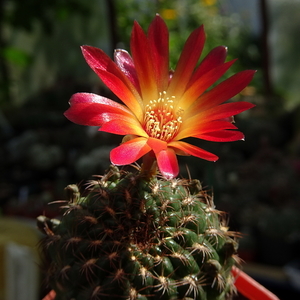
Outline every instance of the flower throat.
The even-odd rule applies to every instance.
[[[147,104],[145,108],[144,127],[149,136],[155,138],[168,142],[174,138],[178,132],[180,128],[182,120],[183,109],[180,108],[175,112],[174,107],[175,96],[170,97],[165,97],[166,93],[165,90],[163,93],[159,92],[159,98],[156,100],[150,100],[149,104]]]

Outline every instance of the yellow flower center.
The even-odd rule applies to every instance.
[[[152,100],[146,105],[145,109],[144,124],[144,128],[150,137],[156,138],[168,142],[172,140],[175,137],[179,130],[182,122],[183,109],[179,108],[175,111],[174,106],[175,96],[170,97],[165,97],[166,93],[165,91],[159,94],[159,98],[156,100]]]

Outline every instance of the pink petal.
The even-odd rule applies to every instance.
[[[212,107],[220,104],[231,98],[240,92],[249,84],[253,77],[256,71],[250,70],[245,70],[247,71],[242,71],[236,74],[225,80],[215,87],[199,97],[195,104],[190,108],[191,112],[198,112],[202,110],[205,110]]]
[[[127,77],[125,75],[109,57],[100,49],[94,47],[88,46],[82,46],[82,52],[86,60],[89,65],[113,93],[118,97],[136,114],[139,119],[142,117],[142,112],[141,108],[143,104],[138,92]]]
[[[221,120],[215,120],[217,121],[206,122],[208,123],[202,122],[198,122],[191,126],[187,127],[185,127],[185,121],[183,124],[182,129],[176,137],[176,140],[180,140],[189,137],[195,137],[195,136],[209,132],[217,131],[227,129],[238,129],[235,125],[230,122]]]
[[[56,294],[57,293],[53,290],[52,290],[41,300],[55,300]]]
[[[115,134],[124,135],[132,134],[133,135],[148,137],[147,133],[145,132],[138,121],[133,119],[134,118],[126,118],[122,119],[116,116],[116,118],[108,122],[103,124],[99,131],[107,132]]]
[[[131,51],[134,63],[138,77],[140,85],[142,97],[144,100],[149,101],[157,98],[158,92],[156,80],[155,75],[155,70],[152,62],[151,55],[149,55],[150,48],[149,46],[148,39],[143,30],[137,22],[135,22],[133,27],[130,44]]]
[[[148,34],[149,48],[148,53],[152,56],[152,60],[155,73],[155,77],[157,82],[158,90],[162,92],[166,90],[168,85],[169,79],[169,34],[168,29],[165,23],[162,18],[157,14],[155,18],[151,23],[148,30]]]
[[[179,172],[179,168],[177,158],[174,150],[170,148],[166,148],[168,149],[163,150],[156,154],[157,162],[160,171],[163,176],[168,179],[171,179],[177,176]]]
[[[227,47],[223,46],[218,46],[209,52],[205,58],[202,61],[198,67],[193,74],[188,86],[192,85],[198,78],[202,76],[206,73],[220,65],[222,65],[225,61],[227,54]]]
[[[168,144],[169,147],[174,147],[172,148],[178,149],[190,155],[194,156],[210,161],[216,161],[218,160],[218,156],[215,155],[196,146],[189,144],[185,142],[179,141],[175,141]]]
[[[114,53],[114,59],[116,63],[121,70],[131,82],[139,93],[141,93],[140,91],[140,87],[136,71],[133,60],[129,53],[125,50],[121,49],[116,49]]]
[[[220,65],[206,73],[202,76],[197,78],[198,79],[193,82],[187,90],[182,97],[178,105],[183,108],[188,107],[202,94],[213,84],[228,70],[235,61],[236,60],[232,60],[232,61]]]
[[[76,93],[71,97],[70,102],[70,107],[64,114],[69,120],[75,123],[83,125],[94,126],[101,126],[105,123],[116,118],[123,119],[131,119],[136,122],[135,118],[131,112],[124,106],[116,102],[101,96],[95,94],[89,93]]]
[[[143,137],[139,137],[128,141],[113,149],[110,153],[110,158],[112,163],[116,165],[125,165],[133,163],[146,154],[151,151],[151,149],[147,144],[147,139]]]
[[[244,135],[243,133],[238,131],[220,130],[221,131],[209,132],[194,136],[194,137],[205,140],[217,142],[230,142],[234,141],[243,140],[244,139]]]
[[[205,35],[204,30],[202,26],[197,29],[193,31],[187,40],[185,44],[177,65],[171,81],[167,92],[169,96],[181,97],[189,81],[197,63],[202,52],[203,47],[205,42]]]

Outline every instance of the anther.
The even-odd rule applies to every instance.
[[[183,109],[181,108],[175,111],[174,108],[174,104],[175,96],[171,96],[171,100],[169,97],[165,97],[167,93],[164,91],[159,93],[159,98],[152,100],[145,106],[145,110],[144,127],[148,134],[152,137],[158,138],[165,141],[169,141],[176,136],[182,122]]]

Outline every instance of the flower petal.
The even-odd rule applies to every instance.
[[[155,72],[151,57],[149,54],[149,46],[148,39],[143,30],[137,22],[135,22],[133,27],[130,44],[131,52],[136,70],[140,85],[142,97],[144,101],[148,102],[149,101],[157,98],[158,94],[157,84],[155,76]]]
[[[171,179],[177,176],[179,172],[179,168],[177,159],[176,154],[174,150],[170,148],[166,148],[168,149],[163,150],[156,154],[157,162],[160,171],[163,176],[168,179]]]
[[[225,80],[198,98],[194,105],[190,107],[190,113],[196,113],[202,110],[205,110],[212,107],[220,104],[231,98],[240,92],[249,84],[253,77],[256,71],[250,70],[246,70],[238,73]]]
[[[198,78],[202,76],[206,73],[220,65],[224,63],[227,55],[227,47],[223,46],[218,46],[209,52],[205,58],[202,61],[193,74],[190,81],[188,86],[192,85]]]
[[[180,100],[179,104],[178,105],[184,109],[189,106],[202,94],[213,84],[228,70],[235,61],[236,60],[232,60],[232,61],[220,65],[206,73],[202,76],[198,77],[194,82],[186,91]]]
[[[174,147],[172,148],[178,149],[190,155],[194,156],[210,161],[216,161],[218,160],[218,156],[215,155],[198,147],[185,142],[179,141],[175,141],[168,144],[169,147]]]
[[[152,22],[149,27],[148,32],[149,50],[148,51],[152,57],[153,67],[154,67],[156,82],[157,80],[158,91],[165,91],[167,88],[169,80],[169,34],[168,29],[165,23],[162,18],[157,14],[155,18]]]
[[[159,139],[153,138],[149,137],[151,138],[148,138],[147,144],[151,147],[154,152],[157,153],[163,150],[166,150],[167,148],[167,143],[164,141]]]
[[[114,59],[116,63],[120,69],[126,76],[131,82],[139,93],[140,94],[141,94],[140,89],[140,87],[136,71],[133,60],[129,53],[125,50],[121,49],[116,49],[114,53]]]
[[[82,52],[86,60],[89,65],[101,79],[107,87],[129,107],[129,109],[133,111],[140,120],[142,116],[142,108],[143,104],[139,94],[129,79],[125,75],[110,58],[100,49],[94,47],[88,46],[81,46]]]
[[[136,101],[136,97],[129,91],[124,83],[124,82],[114,75],[103,70],[97,69],[96,71],[99,76],[106,85],[114,92],[117,97],[121,99],[124,104],[126,104],[131,111],[136,115],[139,120],[142,120],[142,116],[143,114],[142,110],[143,104],[140,105],[138,101]],[[135,93],[138,94],[138,92]]]
[[[204,133],[222,130],[227,129],[238,129],[235,125],[230,122],[222,120],[216,120],[208,122],[203,122],[199,121],[193,125],[189,127],[183,128],[185,129],[180,130],[179,134],[175,137],[176,140],[180,140],[189,137],[194,137]]]
[[[147,144],[147,139],[143,137],[139,137],[128,141],[113,149],[110,153],[110,158],[112,163],[116,165],[125,165],[133,163],[146,154],[151,151],[151,149]]]
[[[94,126],[101,126],[105,123],[116,118],[122,119],[123,118],[131,119],[135,122],[135,118],[131,112],[124,106],[114,101],[104,97],[95,94],[89,93],[75,93],[71,98],[69,102],[70,103],[70,107],[64,114],[69,120],[75,123],[83,125]]]
[[[179,168],[177,160],[176,155],[173,149],[168,148],[168,144],[164,141],[154,138],[148,138],[147,144],[149,145],[155,154],[157,161],[158,166],[161,173],[164,177],[169,178],[173,178],[178,175],[179,171]]]
[[[197,63],[202,52],[205,40],[205,35],[204,30],[202,26],[197,29],[193,31],[187,40],[185,44],[177,65],[171,81],[167,92],[170,97],[172,96],[181,97],[189,81]]]
[[[203,122],[201,123],[208,122],[218,120],[226,118],[231,117],[251,108],[253,108],[255,105],[248,102],[240,101],[238,102],[234,102],[222,104],[204,111],[200,111],[199,113],[188,119],[183,123],[184,128],[191,128],[198,122]]]
[[[277,296],[268,290],[263,286],[248,275],[236,267],[234,265],[231,271],[231,272],[234,277],[234,284],[236,287],[239,293],[246,297],[247,299],[252,300],[280,300]]]
[[[211,108],[198,114],[198,117],[202,118],[206,121],[210,121],[217,120],[233,116],[238,114],[244,111],[254,107],[255,105],[251,103],[242,101],[237,102],[227,103]]]
[[[219,131],[209,132],[194,136],[194,137],[205,140],[217,142],[230,142],[234,141],[243,140],[244,139],[244,135],[242,132],[238,131],[225,130],[221,130]]]
[[[116,118],[108,122],[103,124],[99,131],[109,132],[110,133],[122,135],[128,135],[130,134],[139,136],[148,137],[147,133],[145,132],[138,121],[132,118],[120,118],[116,117]]]

